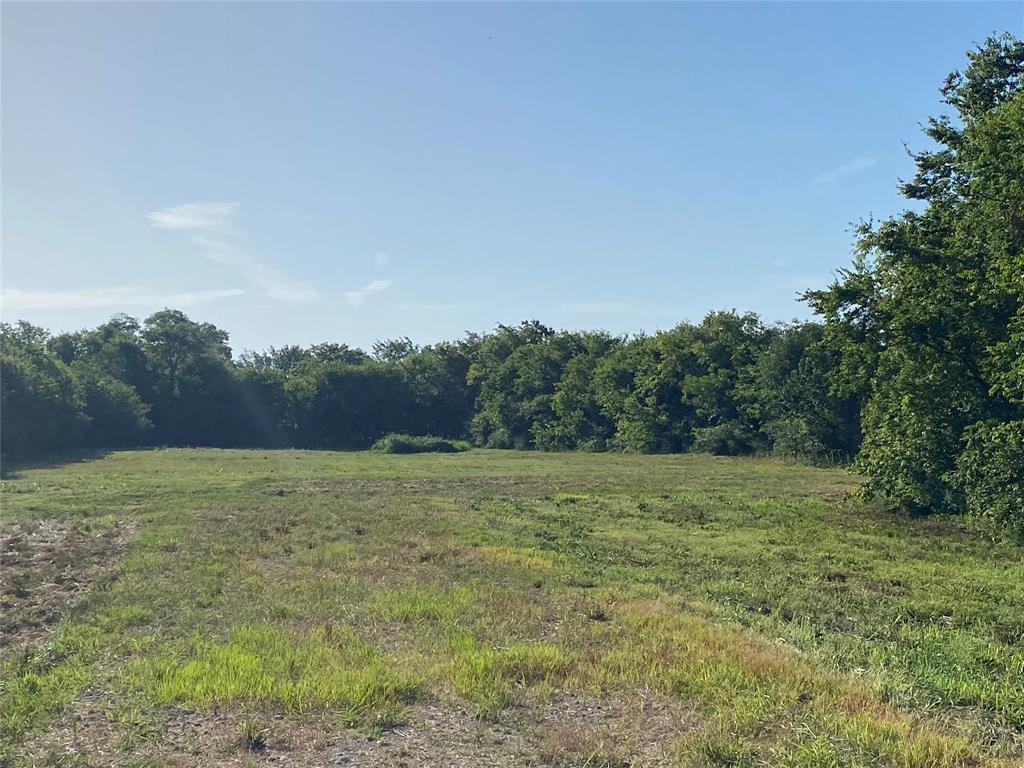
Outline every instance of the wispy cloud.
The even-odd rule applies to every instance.
[[[214,229],[226,226],[228,222],[239,207],[239,203],[210,202],[212,203],[187,203],[148,213],[147,218],[153,226],[164,229],[181,230],[193,230]]]
[[[867,155],[859,155],[851,160],[821,174],[815,177],[811,182],[815,184],[824,184],[831,183],[856,174],[865,170],[873,166],[877,163],[877,159]]]
[[[627,305],[621,302],[609,301],[581,301],[579,302],[569,302],[560,304],[559,309],[564,312],[570,313],[587,314],[606,314],[619,313],[627,310]]]
[[[16,289],[4,289],[0,295],[0,301],[5,309],[16,310],[46,310],[99,308],[137,306],[179,306],[241,295],[246,292],[236,288],[173,293],[163,293],[136,286],[115,286],[110,287],[69,291],[27,291]]]
[[[274,267],[253,257],[239,247],[233,238],[238,238],[238,233],[231,230],[229,225],[240,204],[236,203],[186,203],[147,214],[147,218],[153,226],[164,229],[208,232],[192,235],[192,241],[201,248],[204,256],[211,261],[236,267],[247,281],[265,297],[288,302],[312,302],[321,298],[321,292],[308,282],[292,280]]]
[[[359,290],[346,292],[343,295],[345,301],[353,307],[358,307],[364,304],[368,298],[389,288],[392,283],[392,280],[372,280],[363,288]]]
[[[237,267],[248,281],[252,283],[264,296],[278,300],[294,302],[311,302],[320,298],[320,291],[307,282],[290,280],[274,267],[254,259],[231,242],[203,235],[195,235],[192,239],[203,251],[204,256],[213,262]]]

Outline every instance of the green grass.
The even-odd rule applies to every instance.
[[[420,684],[415,680],[394,673],[376,651],[347,627],[335,628],[331,625],[304,634],[292,633],[264,624],[234,628],[228,641],[221,644],[198,640],[181,652],[150,658],[134,666],[136,684],[155,702],[186,704],[202,708],[236,702],[269,703],[300,714],[333,706],[341,710],[344,722],[394,723],[401,702],[414,698]]]
[[[0,757],[12,765],[42,764],[71,722],[110,721],[114,754],[168,755],[173,719],[182,711],[236,713],[232,742],[254,744],[264,721],[290,732],[313,727],[329,736],[351,728],[370,733],[407,719],[424,703],[511,725],[566,693],[608,700],[655,694],[693,708],[695,721],[672,736],[668,751],[678,765],[905,766],[1015,765],[1024,759],[1024,548],[986,540],[949,520],[896,518],[843,497],[855,480],[842,472],[769,460],[488,451],[411,455],[282,451],[167,450],[118,453],[93,461],[23,470],[2,484],[5,524],[53,518],[94,534],[130,523],[131,543],[34,649],[5,655],[0,674]],[[608,736],[525,732],[539,761],[555,765],[624,765],[632,759],[625,744]]]

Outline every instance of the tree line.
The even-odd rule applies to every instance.
[[[827,288],[803,295],[822,321],[766,325],[755,314],[724,311],[650,335],[620,337],[601,332],[556,331],[534,320],[420,348],[407,339],[379,341],[369,353],[337,343],[246,352],[233,359],[226,332],[169,308],[140,321],[121,315],[94,329],[55,335],[23,322],[0,329],[0,374],[2,378],[2,450],[13,461],[69,449],[123,447],[147,444],[355,449],[393,432],[469,439],[478,446],[547,450],[708,451],[719,454],[773,453],[816,461],[852,459],[873,492],[906,511],[965,511],[996,526],[1024,532],[1024,92],[1024,43],[1004,34],[969,52],[966,68],[947,77],[941,93],[954,114],[930,119],[924,130],[934,147],[911,155],[917,171],[900,188],[916,209],[859,227],[854,263]]]
[[[361,449],[390,432],[469,439],[478,446],[515,449],[662,452],[702,450],[731,455],[771,451],[815,460],[852,457],[859,441],[857,400],[831,396],[829,376],[839,359],[822,345],[824,327],[813,323],[766,326],[754,315],[714,311],[697,325],[687,323],[650,336],[618,337],[602,332],[556,331],[534,320],[422,348],[405,339],[378,342],[370,353],[335,343],[245,352],[233,360],[225,331],[165,309],[140,322],[123,314],[92,330],[52,335],[31,324],[4,325],[0,334],[0,363],[3,367],[3,449],[9,458],[33,457],[71,448],[127,447],[145,444],[236,447],[283,446],[320,449]]]

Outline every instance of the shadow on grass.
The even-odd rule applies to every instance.
[[[33,469],[50,468],[75,463],[82,463],[104,458],[111,454],[115,449],[104,448],[102,449],[81,449],[64,452],[54,453],[16,460],[11,460],[5,457],[0,462],[0,478],[7,479],[18,479],[20,471]]]

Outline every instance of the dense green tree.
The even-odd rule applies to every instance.
[[[236,411],[240,416],[234,435],[233,444],[242,446],[287,447],[293,443],[295,428],[290,420],[289,403],[286,391],[287,373],[273,366],[262,367],[253,364],[250,357],[241,361],[235,370],[235,391],[239,400]]]
[[[330,342],[325,342],[311,346],[308,351],[308,357],[322,363],[341,363],[351,365],[359,365],[370,361],[371,357],[361,350],[352,348],[347,345]]]
[[[85,414],[81,388],[66,365],[47,351],[48,334],[42,329],[24,322],[14,325],[0,324],[0,447],[5,458],[18,460],[77,447],[90,422]]]
[[[408,421],[412,399],[404,376],[396,367],[374,362],[355,365],[343,362],[333,361],[313,365],[303,364],[287,382],[285,388],[289,399],[291,418],[295,428],[295,443],[303,447],[329,449],[366,448],[388,432],[401,432]]]
[[[178,310],[163,310],[147,318],[140,333],[144,350],[157,379],[151,414],[154,425],[154,437],[158,442],[176,445],[198,445],[229,446],[239,443],[239,434],[248,415],[238,394],[227,333],[211,324],[194,322]]]
[[[604,414],[614,422],[615,432],[611,441],[612,447],[639,452],[675,452],[688,450],[692,443],[696,416],[694,407],[683,399],[681,386],[685,378],[700,371],[692,350],[693,334],[690,324],[683,324],[671,330],[660,332],[652,336],[640,336],[618,346],[602,359],[595,369],[596,398]]]
[[[60,359],[66,364],[87,363],[103,374],[132,387],[143,400],[151,400],[154,393],[155,378],[139,334],[142,327],[136,319],[125,315],[118,315],[95,329],[57,335],[49,340],[47,346]]]
[[[287,374],[300,363],[313,356],[310,351],[296,345],[287,345],[280,348],[269,347],[265,352],[246,350],[239,356],[239,364],[245,368],[260,371],[275,370],[283,374]]]
[[[859,399],[855,396],[839,397],[832,392],[832,378],[839,356],[823,344],[823,329],[818,323],[796,322],[791,324],[777,326],[766,331],[767,341],[753,365],[748,368],[740,387],[741,406],[750,423],[756,424],[776,454],[820,461],[827,457],[842,460],[853,458],[859,445]]]
[[[406,430],[417,434],[461,438],[467,435],[479,388],[468,380],[469,369],[480,343],[480,337],[471,335],[461,341],[424,347],[401,357],[398,363],[405,376],[413,400],[411,421]]]
[[[381,362],[392,363],[397,363],[414,354],[418,351],[418,347],[407,336],[397,339],[379,340],[373,344],[373,358]]]
[[[605,450],[614,434],[615,423],[603,410],[599,401],[595,378],[596,369],[603,358],[622,341],[603,332],[583,332],[572,335],[577,346],[574,355],[565,362],[551,398],[552,419],[533,428],[536,447],[545,450]]]
[[[468,383],[479,389],[476,404],[476,411],[471,423],[471,435],[478,445],[501,448],[533,448],[533,426],[551,418],[551,398],[567,356],[564,342],[556,342],[556,332],[536,321],[526,321],[517,326],[501,326],[483,339],[467,374]]]
[[[1003,449],[1011,431],[1001,426],[1022,419],[1020,334],[1024,296],[1024,110],[1021,77],[1024,72],[1024,44],[1008,36],[991,39],[970,54],[965,72],[950,75],[941,92],[956,114],[931,119],[924,131],[937,147],[914,154],[915,176],[901,187],[906,197],[924,202],[924,208],[860,228],[856,262],[828,289],[807,294],[810,303],[826,319],[826,342],[842,357],[834,379],[838,395],[860,394],[864,401],[862,416],[864,441],[856,463],[870,479],[869,490],[885,494],[893,503],[911,510],[958,510],[967,501],[976,513],[971,487],[986,473],[980,464],[1010,459]],[[970,464],[955,470],[966,437],[972,446]]]
[[[150,406],[142,400],[135,388],[121,380],[108,375],[96,365],[88,362],[75,362],[70,367],[70,371],[77,383],[82,397],[82,409],[89,422],[81,437],[81,445],[98,448],[121,448],[138,446],[145,443],[152,428],[148,415]]]
[[[696,449],[724,455],[735,455],[749,453],[763,447],[764,442],[758,430],[760,424],[743,408],[742,387],[769,338],[758,317],[752,313],[738,314],[733,311],[710,312],[697,327],[693,327],[689,352],[695,364],[681,381],[683,402],[692,408],[695,420],[693,438]]]

